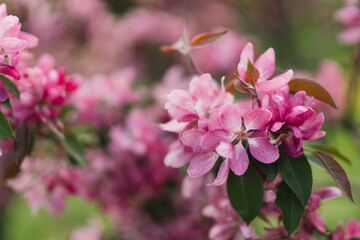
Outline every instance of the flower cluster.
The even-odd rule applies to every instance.
[[[66,207],[66,196],[78,194],[80,190],[78,186],[81,181],[81,176],[71,171],[70,170],[67,163],[63,160],[53,161],[49,160],[45,161],[30,157],[26,157],[21,167],[21,174],[7,182],[7,185],[17,192],[24,194],[25,197],[32,209],[33,214],[37,213],[41,207],[46,208],[53,215],[59,214]]]
[[[295,76],[292,70],[281,72],[275,71],[275,52],[271,47],[256,59],[253,45],[236,31],[207,32],[196,36],[190,40],[188,35],[205,28],[218,29],[224,25],[239,29],[237,14],[224,2],[209,4],[206,0],[190,1],[160,1],[135,0],[133,5],[146,3],[157,8],[131,7],[127,13],[116,16],[106,6],[117,1],[85,0],[52,1],[48,0],[11,0],[26,20],[23,26],[40,36],[40,53],[50,49],[51,54],[41,55],[35,65],[31,62],[32,55],[25,50],[38,44],[37,38],[21,31],[21,24],[16,16],[7,16],[6,5],[0,5],[0,110],[1,126],[0,137],[13,139],[0,142],[3,152],[0,158],[0,175],[14,192],[23,194],[35,214],[42,206],[54,216],[64,210],[67,196],[76,196],[98,205],[103,213],[108,214],[116,225],[116,235],[108,237],[140,240],[159,239],[209,239],[213,240],[244,239],[307,239],[331,234],[320,214],[321,202],[341,195],[339,188],[329,187],[312,191],[312,175],[309,160],[303,150],[308,150],[321,160],[348,198],[352,201],[351,188],[346,174],[337,161],[318,145],[304,146],[304,141],[313,141],[323,137],[326,133],[320,130],[324,121],[323,107],[325,103],[343,109],[345,104],[339,90],[342,78],[340,68],[332,62],[325,62],[316,78],[317,82]],[[159,45],[174,42],[183,23],[183,13],[179,8],[187,10],[187,16],[192,20],[180,41],[186,49],[189,71],[172,62],[179,59],[157,55]],[[350,43],[358,42],[358,11],[353,0],[349,0],[347,9],[339,11],[338,18],[350,28],[343,41]],[[87,227],[77,230],[70,235],[70,240],[102,238],[102,226],[93,220]],[[344,230],[342,223],[331,237],[335,240],[359,237],[360,226],[352,219]],[[257,217],[266,225],[262,234],[251,221]],[[235,69],[233,76],[226,82],[224,76],[220,84],[214,79],[221,74],[229,75]],[[68,70],[90,75],[66,75]],[[179,168],[188,165],[187,173],[169,167]],[[55,58],[57,64],[66,65],[66,69],[55,67]],[[337,86],[320,86],[330,82]],[[200,49],[221,38],[211,46]],[[189,78],[190,71],[198,72]]]
[[[226,180],[230,169],[237,175],[244,175],[249,165],[249,158],[248,151],[257,160],[263,163],[268,164],[275,162],[279,157],[278,146],[283,145],[286,152],[293,157],[297,157],[303,154],[303,140],[315,140],[324,136],[325,132],[319,130],[324,120],[323,114],[316,114],[312,107],[313,103],[312,98],[308,97],[304,91],[298,91],[293,97],[287,84],[293,75],[292,70],[271,78],[275,69],[275,57],[274,50],[270,48],[254,62],[254,53],[252,44],[248,43],[243,49],[238,66],[238,78],[235,84],[244,91],[250,93],[252,101],[246,100],[235,103],[233,95],[225,91],[224,84],[219,88],[209,74],[204,74],[191,80],[188,91],[182,90],[173,90],[169,95],[169,101],[165,106],[172,120],[161,126],[165,130],[179,133],[179,139],[165,159],[165,163],[170,166],[179,167],[189,162],[188,174],[192,177],[198,177],[210,171],[218,160],[221,159],[221,164],[214,185],[222,185]]]
[[[7,14],[7,8],[5,4],[0,4],[0,48],[2,49],[0,57],[0,62],[10,64],[8,65],[16,66],[19,60],[20,55],[25,48],[31,48],[36,47],[38,43],[38,38],[28,33],[20,31],[21,25],[18,17]]]
[[[67,77],[65,68],[59,68],[55,69],[55,63],[54,58],[50,55],[46,54],[41,56],[37,63],[33,68],[24,63],[20,64],[17,68],[20,74],[21,80],[16,81],[15,83],[19,91],[20,97],[13,94],[10,95],[10,101],[12,105],[12,109],[7,111],[8,115],[18,124],[29,123],[33,124],[38,121],[45,123],[49,121],[55,121],[62,109],[69,101],[69,94],[76,90],[77,86],[77,81],[75,77]]]

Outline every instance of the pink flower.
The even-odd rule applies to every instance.
[[[338,109],[334,109],[328,105],[322,102],[318,101],[315,102],[315,109],[319,112],[323,112],[327,122],[334,122],[339,121],[342,117],[344,113],[346,106],[346,98],[348,87],[344,78],[341,67],[339,64],[334,61],[328,60],[323,60],[320,65],[318,71],[316,78],[316,81],[322,85],[331,95],[337,105]]]
[[[325,234],[329,234],[325,229],[325,221],[317,211],[319,209],[321,200],[325,200],[330,199],[341,196],[342,194],[341,190],[339,188],[335,187],[324,187],[326,188],[319,189],[315,191],[312,193],[308,202],[308,212],[307,210],[304,216],[303,215],[302,224],[303,230],[301,234],[303,236],[311,236],[313,233],[315,227],[318,231],[319,231]]]
[[[324,115],[321,113],[315,116],[315,111],[310,107],[305,105],[306,97],[306,93],[303,91],[298,92],[292,97],[289,96],[289,89],[285,88],[282,92],[278,91],[270,96],[265,96],[262,100],[262,107],[269,110],[273,113],[272,125],[268,128],[270,135],[271,142],[275,144],[279,144],[282,142],[285,150],[291,157],[299,157],[303,152],[303,140],[307,140],[311,141],[316,140],[324,136],[326,132],[318,131],[322,126],[324,119]]]
[[[240,61],[237,67],[238,73],[241,80],[248,84],[248,86],[251,90],[253,87],[249,85],[249,81],[247,78],[246,73],[248,69],[248,62],[250,61],[258,70],[260,74],[257,82],[254,89],[260,93],[266,93],[273,92],[285,86],[290,79],[292,78],[293,72],[292,70],[288,70],[288,71],[280,75],[274,77],[270,79],[274,72],[275,68],[275,53],[273,49],[274,48],[270,48],[264,53],[254,62],[254,52],[252,43],[247,43],[243,49],[240,57]]]
[[[267,123],[271,120],[272,116],[271,112],[261,109],[252,111],[246,114],[244,121],[239,110],[231,104],[221,106],[218,111],[213,111],[210,116],[209,125],[209,132],[206,133],[202,130],[190,130],[185,132],[182,136],[182,141],[185,145],[193,148],[195,152],[199,152],[192,160],[188,170],[189,176],[194,177],[202,175],[211,170],[219,156],[226,158],[221,165],[219,170],[218,175],[213,184],[220,185],[226,181],[230,167],[236,175],[242,175],[248,169],[249,160],[246,149],[242,144],[248,144],[250,153],[258,160],[265,163],[271,163],[277,160],[279,156],[278,149],[268,141],[263,131],[257,130],[263,130]]]
[[[73,96],[71,100],[78,109],[78,118],[81,123],[92,123],[97,128],[110,125],[122,118],[123,114],[121,110],[128,104],[136,103],[139,99],[139,93],[131,88],[135,79],[136,73],[134,68],[129,67],[120,71],[116,71],[108,76],[100,74],[94,75],[87,79],[82,79],[79,89]]]
[[[226,92],[223,83],[220,90],[217,85],[213,80],[210,74],[204,74],[198,77],[195,77],[191,80],[188,91],[177,89],[172,91],[168,96],[169,102],[165,104],[165,108],[167,109],[169,114],[176,122],[176,123],[170,122],[161,127],[168,130],[180,131],[177,128],[177,124],[197,122],[199,120],[206,117],[210,113],[212,109],[217,108],[224,104],[233,102],[233,95]]]
[[[80,228],[77,229],[71,233],[70,240],[101,240],[102,238],[102,227],[100,222],[96,220],[92,219],[93,220],[90,220],[87,226]]]
[[[206,206],[203,210],[203,215],[213,219],[215,223],[211,228],[208,235],[210,240],[221,240],[236,239],[243,240],[255,237],[255,232],[253,227],[247,225],[236,212],[235,212],[227,198],[222,198],[215,203]]]
[[[79,190],[78,185],[81,181],[81,177],[77,174],[68,170],[67,162],[54,160],[42,161],[34,158],[26,157],[21,166],[21,172],[17,177],[7,181],[7,185],[18,193],[22,193],[25,197],[32,209],[33,214],[37,213],[41,207],[45,207],[51,214],[56,215],[64,209],[66,205],[66,196],[70,195],[77,194]]]
[[[30,67],[26,65],[18,67],[22,78],[21,81],[15,81],[20,92],[20,99],[13,97],[11,101],[13,108],[11,112],[14,118],[21,123],[28,121],[32,122],[38,120],[45,122],[58,116],[62,108],[68,101],[69,94],[74,91],[77,87],[76,79],[71,77],[67,77],[65,69],[63,68],[54,69],[54,60],[51,55],[45,54],[40,57],[40,59],[35,67]]]
[[[349,45],[351,45],[359,43],[360,39],[360,10],[356,7],[354,3],[350,2],[349,1],[345,7],[339,10],[335,13],[335,19],[345,25],[346,29],[341,32],[339,36],[339,40],[344,44]]]
[[[342,222],[339,223],[338,228],[338,232],[340,233],[335,234],[332,236],[332,240],[347,240],[356,239],[360,238],[360,223],[355,219],[350,219],[348,222],[345,231],[342,226]]]
[[[30,34],[22,32],[20,30],[21,25],[17,16],[7,15],[7,9],[5,4],[1,4],[0,7],[0,47],[4,53],[0,57],[0,62],[4,62],[6,55],[9,59],[9,63],[12,65],[16,65],[18,56],[18,54],[22,51],[27,47],[35,47],[38,42],[36,37]]]

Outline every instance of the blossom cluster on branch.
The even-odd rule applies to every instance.
[[[341,221],[336,232],[331,232],[320,213],[322,201],[344,195],[354,203],[350,182],[344,170],[334,157],[348,160],[336,149],[315,141],[323,138],[326,133],[322,129],[324,122],[338,123],[345,113],[346,103],[343,98],[350,90],[343,84],[341,69],[335,62],[324,61],[314,82],[310,74],[295,70],[278,71],[275,67],[275,50],[270,48],[256,58],[257,41],[254,45],[235,31],[206,32],[189,39],[202,25],[185,26],[182,36],[176,40],[183,24],[179,13],[169,14],[158,10],[138,9],[118,19],[108,13],[103,1],[66,1],[40,6],[44,1],[29,1],[14,0],[22,7],[29,10],[27,27],[34,30],[44,42],[60,44],[60,53],[35,55],[28,51],[39,44],[37,37],[22,31],[18,16],[7,15],[6,4],[0,4],[0,134],[1,140],[0,175],[6,186],[17,193],[23,194],[35,215],[42,207],[54,216],[66,209],[67,196],[75,196],[98,205],[102,212],[109,215],[117,227],[113,237],[142,240],[155,239],[209,239],[214,240],[271,239],[302,239],[323,238],[337,240],[360,238],[360,223],[353,219],[344,227]],[[335,14],[348,28],[340,37],[344,43],[358,43],[357,31],[358,11],[353,0],[349,1],[347,7]],[[226,6],[218,3],[215,10],[203,0],[199,1],[207,7],[192,14],[194,18],[209,25],[217,21],[229,25],[235,22]],[[160,45],[163,53],[181,52],[194,74],[190,74],[179,65],[173,66],[162,59],[159,67],[155,61],[152,45]],[[103,238],[101,225],[96,219],[71,234],[70,240],[99,240]],[[339,187],[325,187],[313,190],[312,163],[327,170]],[[85,61],[86,74],[68,74],[69,69],[56,66],[58,62],[69,58],[71,68],[83,70]],[[82,39],[74,26],[64,23],[60,11],[81,25],[86,37]],[[164,78],[160,82],[140,81],[160,69]],[[44,17],[54,16],[53,22],[40,24],[42,20],[34,16],[33,8],[38,8]],[[94,74],[99,68],[106,72],[117,64],[123,67],[110,73]],[[159,0],[156,6],[171,8],[181,3],[166,3]],[[68,34],[72,44],[61,43],[60,39]],[[252,222],[256,218],[260,220],[262,229]],[[217,79],[218,75],[233,73],[231,76]],[[208,20],[208,12],[214,12],[213,19]],[[176,56],[173,60],[182,62],[182,57]],[[90,46],[93,52],[83,51]],[[159,28],[161,33],[154,34]]]

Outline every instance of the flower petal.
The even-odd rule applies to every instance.
[[[184,146],[181,145],[180,142],[175,142],[175,143],[171,145],[170,150],[166,156],[164,160],[165,165],[168,166],[172,167],[177,168],[184,166],[187,163],[193,158],[194,154],[185,151]]]
[[[228,131],[221,129],[217,129],[206,133],[203,138],[202,141],[202,148],[205,149],[210,149],[214,150],[220,143],[220,142],[224,141],[226,142],[231,141],[231,135]]]
[[[249,163],[249,160],[248,155],[245,148],[243,146],[241,142],[237,144],[236,143],[234,150],[234,155],[235,155],[233,159],[229,159],[229,163],[230,167],[235,174],[241,176],[239,175],[243,175],[246,171],[248,167]]]
[[[245,117],[244,122],[246,129],[246,131],[255,130],[259,129],[263,127],[270,121],[272,117],[272,113],[270,111],[262,109],[258,109],[260,110],[255,110],[248,113]]]
[[[204,136],[206,132],[202,130],[190,130],[186,131],[182,134],[181,139],[182,143],[186,146],[191,147],[193,148],[194,152],[198,152],[202,150],[201,144],[203,136]]]
[[[237,67],[238,73],[241,79],[244,80],[246,79],[246,73],[249,59],[253,64],[254,60],[254,53],[253,46],[251,43],[247,43],[243,49],[240,57],[240,61]]]
[[[228,142],[222,141],[216,148],[216,152],[221,156],[225,158],[234,158],[234,145]]]
[[[224,129],[228,130],[231,132],[239,131],[240,130],[242,125],[242,121],[240,113],[234,106],[230,104],[227,104],[223,106],[219,109],[220,116],[219,114],[219,121],[221,125]]]
[[[309,107],[303,106],[297,106],[293,108],[285,118],[285,121],[290,124],[298,126],[303,124],[305,121],[315,115],[315,111]]]
[[[219,156],[209,151],[205,151],[207,152],[202,152],[197,154],[191,161],[190,165],[187,170],[189,176],[192,177],[197,177],[202,175],[208,172],[212,169],[216,162]]]
[[[257,82],[256,85],[256,89],[260,92],[266,93],[273,92],[274,92],[285,86],[287,83],[284,79],[278,78],[279,79],[274,79],[265,81]]]
[[[229,172],[229,168],[228,159],[227,159],[225,160],[224,160],[222,164],[221,164],[216,178],[212,184],[207,184],[210,185],[215,186],[219,186],[225,183],[227,179]]]
[[[326,187],[324,188],[318,189],[313,192],[313,194],[319,195],[321,200],[325,200],[330,199],[341,196],[342,195],[342,191],[339,188],[335,187]]]
[[[255,63],[255,67],[260,71],[260,79],[264,81],[265,80],[269,79],[273,74],[275,69],[275,53],[273,48],[269,48],[268,50],[259,57]]]
[[[256,137],[254,138],[250,138],[248,139],[249,145],[249,150],[253,157],[259,161],[267,164],[275,162],[279,157],[279,152],[278,148],[270,143],[266,138],[262,137]]]

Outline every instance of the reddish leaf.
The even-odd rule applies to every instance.
[[[209,44],[215,41],[228,32],[226,31],[221,31],[223,32],[213,33],[203,33],[196,36],[191,40],[190,46],[193,47],[201,47]]]
[[[237,78],[232,78],[226,85],[226,91],[232,93],[234,93],[234,87],[235,89],[234,84],[234,83],[236,79]]]
[[[249,59],[248,63],[247,72],[246,70],[246,75],[247,79],[252,86],[255,86],[255,84],[258,80],[260,75],[260,73],[256,67],[255,68]]]
[[[330,174],[341,189],[351,202],[355,203],[353,199],[352,194],[350,182],[345,171],[337,161],[329,154],[325,152],[321,151],[312,151],[312,153],[320,159]]]
[[[291,90],[296,92],[300,91],[304,91],[308,94],[306,95],[312,96],[318,100],[322,101],[322,102],[326,103],[335,108],[337,108],[337,107],[333,99],[328,91],[322,86],[318,83],[312,80],[300,78],[296,78],[291,80],[290,80],[288,84]]]
[[[351,164],[351,162],[349,158],[341,153],[338,149],[332,146],[323,145],[315,144],[316,145],[311,145],[311,146],[313,149],[325,152],[331,155],[339,158],[343,160],[349,164]]]
[[[161,52],[167,54],[169,54],[177,51],[178,50],[171,46],[162,46],[160,49]]]

